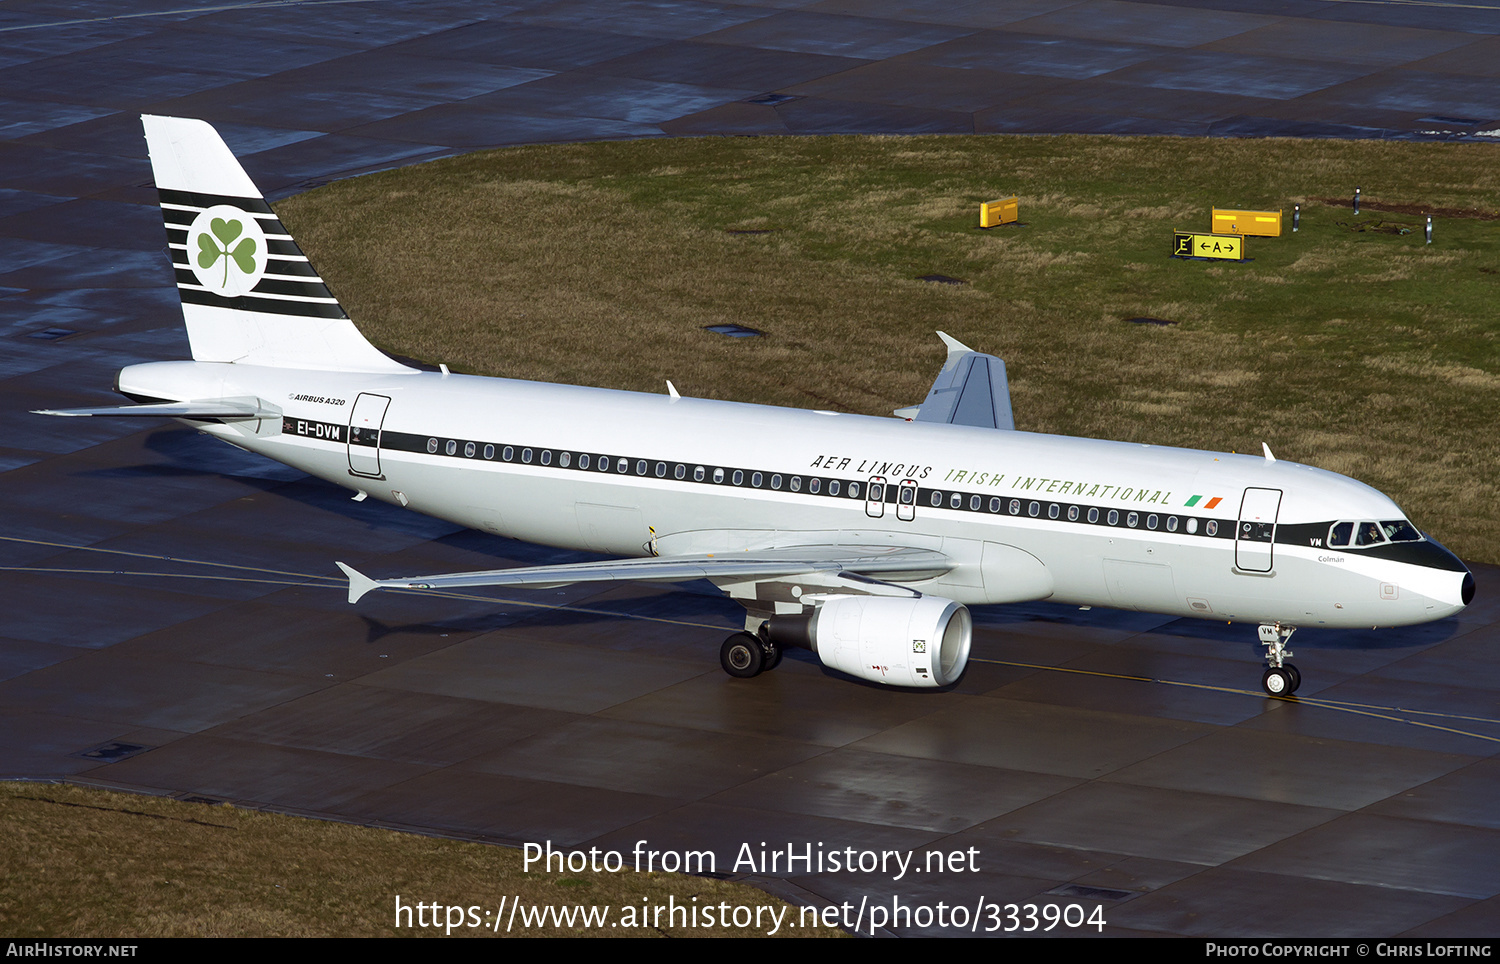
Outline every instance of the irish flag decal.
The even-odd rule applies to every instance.
[[[1185,502],[1185,507],[1196,507],[1206,496],[1200,495],[1194,495]],[[1210,498],[1201,507],[1205,509],[1213,509],[1220,503],[1221,497],[1214,496]]]

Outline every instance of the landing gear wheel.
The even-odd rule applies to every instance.
[[[776,643],[766,640],[762,640],[762,648],[765,655],[764,671],[769,671],[775,669],[782,660],[784,652],[783,648]]]
[[[1274,697],[1287,696],[1291,694],[1295,688],[1292,673],[1286,668],[1269,667],[1264,671],[1262,681],[1263,688],[1267,694]]]
[[[759,639],[747,633],[737,633],[728,637],[721,646],[720,658],[722,667],[728,675],[738,678],[751,678],[760,674],[765,667],[766,661],[765,651]]]
[[[1270,696],[1289,696],[1300,687],[1301,679],[1299,671],[1286,659],[1294,654],[1285,646],[1297,628],[1276,623],[1261,623],[1258,630],[1261,645],[1266,647],[1266,660],[1269,665],[1263,674],[1262,686]]]

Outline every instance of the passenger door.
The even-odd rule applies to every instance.
[[[350,414],[347,448],[350,474],[373,478],[381,478],[380,453],[380,443],[383,423],[390,401],[389,397],[365,393],[360,393]]]
[[[1283,490],[1251,487],[1244,490],[1235,540],[1235,564],[1237,569],[1249,572],[1271,572],[1273,565],[1275,530]]]

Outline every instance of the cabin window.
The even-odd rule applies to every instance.
[[[429,438],[427,445],[427,450],[429,454],[435,454],[438,450],[439,444],[437,438]]]
[[[915,494],[915,487],[911,486],[902,486],[899,490],[899,500],[901,504],[910,505],[914,504]]]
[[[1211,537],[1216,536],[1218,528],[1217,521],[1213,520],[1209,520],[1206,525],[1205,530],[1206,534]]]
[[[1133,528],[1138,527],[1140,519],[1139,518],[1139,514],[1135,512],[1130,512],[1127,517],[1127,526]]]
[[[1039,502],[1033,501],[1029,503],[1028,510],[1028,515],[1032,517],[1038,517],[1040,510]]]
[[[809,480],[809,492],[815,494],[819,492],[821,488],[821,479],[817,478],[813,478]]]
[[[725,477],[724,471],[722,467],[716,467],[713,473],[713,481],[715,484],[719,484],[723,482]]]
[[[701,482],[706,478],[706,469],[702,466],[698,466],[694,468],[693,477],[694,481]]]
[[[970,502],[969,507],[971,511],[977,511],[981,509],[982,501],[982,497],[978,495],[972,495],[970,498]]]
[[[451,456],[455,454],[457,450],[457,441],[449,439],[445,445],[445,451],[447,455]]]
[[[733,485],[738,486],[742,485],[744,480],[744,474],[742,470],[734,470],[731,480]]]
[[[507,462],[513,461],[514,456],[514,450],[512,446],[505,446],[502,452],[502,459]]]
[[[684,479],[686,474],[686,466],[680,463],[675,465],[674,473],[674,477],[679,480]]]
[[[840,481],[835,480],[830,482],[829,487],[829,494],[832,496],[836,496],[840,493],[841,486]]]
[[[1114,526],[1118,524],[1119,518],[1119,514],[1117,510],[1111,509],[1108,514],[1107,521],[1109,525]]]
[[[1190,534],[1194,534],[1197,532],[1198,524],[1196,518],[1189,518],[1186,523],[1186,531]]]
[[[522,449],[521,456],[522,463],[531,463],[533,456],[532,450],[528,447]]]
[[[1147,518],[1146,523],[1148,530],[1157,530],[1159,522],[1157,514],[1150,514]]]
[[[542,450],[540,458],[541,465],[550,465],[552,460],[552,454],[551,450]]]
[[[1176,516],[1169,516],[1167,520],[1167,531],[1172,532],[1176,532],[1178,528],[1179,523]]]
[[[636,464],[636,474],[640,476],[646,475],[648,471],[648,462],[645,460],[638,460]]]
[[[751,483],[753,487],[758,488],[762,487],[763,481],[763,474],[759,472],[754,472],[751,477]]]
[[[998,497],[992,497],[989,501],[988,508],[991,513],[997,513],[1000,511],[1002,503]]]
[[[1020,500],[1012,499],[1009,504],[1009,512],[1013,515],[1018,515],[1020,512]]]
[[[628,474],[629,470],[629,460],[624,457],[619,457],[617,461],[617,471],[621,474]]]
[[[600,455],[597,459],[596,465],[599,472],[606,472],[610,471],[611,465],[611,460],[609,456],[605,455]]]
[[[1068,508],[1067,517],[1070,522],[1076,522],[1078,519],[1080,514],[1080,510],[1078,506],[1075,505]]]
[[[860,497],[860,484],[856,482],[850,483],[848,493],[849,497],[856,499]]]
[[[476,453],[476,445],[472,442],[467,442],[464,447],[464,451],[465,457],[472,458]]]
[[[794,476],[790,478],[790,490],[794,492],[800,491],[801,485],[801,478],[798,476]]]
[[[665,462],[659,462],[655,465],[655,476],[658,478],[665,478],[667,466]]]
[[[962,508],[963,496],[959,493],[951,493],[950,502],[951,507],[957,509]]]
[[[495,453],[495,449],[493,444],[487,444],[484,446],[483,455],[484,459],[489,460],[493,460]]]
[[[590,455],[581,453],[579,457],[579,469],[588,469],[590,465]]]
[[[774,490],[780,490],[782,483],[782,477],[778,474],[773,474],[770,481],[771,488]]]
[[[931,506],[940,507],[942,503],[942,494],[938,491],[933,491],[930,497]]]
[[[567,452],[562,452],[559,456],[559,462],[560,466],[566,468],[570,466],[571,462],[571,453]]]
[[[1048,517],[1054,520],[1058,519],[1060,514],[1060,505],[1053,503],[1048,506]]]
[[[1087,514],[1087,521],[1092,524],[1098,523],[1100,513],[1096,507],[1090,507]]]

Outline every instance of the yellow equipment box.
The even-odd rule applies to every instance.
[[[1281,236],[1282,211],[1253,211],[1213,208],[1212,213],[1212,222],[1211,229],[1214,233],[1276,237]]]
[[[1018,218],[1018,196],[1014,196],[1000,200],[980,204],[980,228],[991,228],[1000,224],[1017,222]]]

